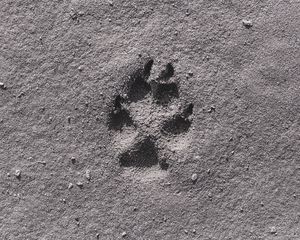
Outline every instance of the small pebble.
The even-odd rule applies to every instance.
[[[176,190],[175,193],[175,194],[179,195],[181,192],[180,190]]]
[[[86,170],[85,176],[88,181],[92,180],[91,179],[91,171],[90,170]]]
[[[192,173],[191,180],[194,182],[196,182],[198,178],[198,176],[195,172],[193,175]]]
[[[45,166],[47,163],[44,161],[37,161],[38,164],[41,164]]]
[[[216,108],[213,106],[212,105],[208,111],[210,113],[215,112]]]
[[[246,19],[242,20],[243,25],[247,28],[249,28],[253,26],[253,24],[251,20],[244,20]]]
[[[77,186],[81,188],[83,187],[83,183],[79,181],[79,182],[76,183]]]
[[[100,239],[100,234],[98,232],[96,235],[96,239]]]
[[[6,89],[6,87],[4,83],[0,82],[0,88],[4,90]]]
[[[7,177],[10,177],[10,173],[7,173]]]
[[[272,234],[276,234],[277,232],[275,227],[271,227],[270,232]]]
[[[21,176],[21,171],[20,170],[16,170],[15,172],[15,176],[18,178],[22,177]]]
[[[71,183],[69,183],[68,188],[69,189],[73,188],[73,184]]]
[[[81,73],[82,72],[84,68],[83,66],[79,66],[78,69]]]
[[[76,161],[75,157],[71,157],[71,161],[73,165],[74,163],[75,165]]]
[[[194,229],[193,228],[192,233],[196,234],[196,230]]]
[[[124,231],[124,233],[123,231],[121,235],[123,236],[121,237],[126,237],[127,235],[128,234]]]
[[[24,96],[25,94],[26,93],[22,92],[18,94],[17,97],[18,98],[20,98]]]
[[[185,234],[188,234],[188,231],[186,230],[184,230]]]

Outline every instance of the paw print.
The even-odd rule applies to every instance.
[[[117,149],[117,156],[121,167],[149,168],[156,165],[165,170],[169,167],[173,152],[170,150],[169,143],[174,140],[179,143],[181,138],[188,133],[192,123],[193,103],[181,103],[178,82],[172,79],[175,73],[172,63],[168,63],[160,73],[156,76],[152,76],[152,68],[154,61],[148,58],[145,63],[131,74],[125,84],[120,93],[114,97],[108,116],[108,125],[109,129],[115,132],[114,141],[115,148]]]

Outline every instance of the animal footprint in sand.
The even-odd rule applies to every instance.
[[[172,80],[175,72],[171,63],[167,64],[157,77],[152,77],[151,71],[153,64],[153,60],[148,59],[129,76],[121,93],[115,96],[108,116],[108,127],[116,133],[114,140],[118,153],[118,159],[121,167],[129,167],[146,168],[158,165],[163,169],[167,169],[170,165],[168,159],[172,158],[173,152],[169,149],[168,145],[171,140],[175,138],[181,138],[183,134],[187,134],[192,123],[193,103],[188,103],[182,104],[179,98],[179,90],[178,83]]]

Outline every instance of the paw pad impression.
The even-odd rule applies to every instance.
[[[129,76],[123,88],[119,94],[115,96],[111,105],[108,115],[108,125],[109,129],[115,132],[118,136],[115,140],[116,147],[119,148],[118,155],[119,162],[121,167],[125,167],[148,168],[159,164],[160,168],[166,170],[169,165],[170,152],[167,147],[170,140],[175,138],[179,138],[184,134],[188,133],[192,122],[191,115],[192,117],[194,107],[193,103],[182,104],[179,98],[179,87],[177,82],[172,80],[175,73],[173,65],[169,62],[156,78],[150,78],[152,67],[155,62],[151,59],[147,59],[145,63],[135,69]],[[129,145],[122,148],[120,142],[128,142]],[[135,135],[133,140],[127,140],[131,135]]]

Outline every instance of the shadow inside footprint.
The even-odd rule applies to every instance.
[[[133,121],[127,109],[126,109],[122,106],[122,102],[125,100],[119,95],[115,98],[112,111],[109,113],[108,120],[108,127],[111,129],[117,130],[121,131],[124,126],[131,126],[133,125]]]
[[[191,125],[191,123],[189,120],[177,115],[172,119],[166,122],[163,126],[162,130],[164,133],[176,135],[186,132],[187,132]]]
[[[174,68],[172,64],[170,63],[168,63],[165,68],[165,70],[163,70],[160,74],[158,79],[160,80],[158,81],[168,81],[172,76],[173,78],[174,72]]]
[[[191,121],[189,118],[190,114],[191,116],[193,112],[193,106],[194,106],[191,102],[190,104],[186,106],[183,110],[181,114],[178,114],[176,115],[171,119],[165,122],[162,128],[162,133],[167,134],[178,135],[184,133],[188,131],[191,125]]]
[[[141,76],[137,76],[133,81],[131,86],[130,87],[128,95],[130,101],[136,102],[144,98],[151,90],[151,88],[149,84],[145,81],[144,80]]]
[[[157,150],[154,143],[150,138],[147,138],[135,145],[130,149],[122,154],[119,158],[120,164],[123,167],[135,167],[144,168],[151,167],[159,163],[158,162]]]
[[[159,102],[157,103],[164,104],[169,103],[172,99],[173,98],[177,98],[179,97],[179,93],[177,83],[172,82],[170,83],[159,83],[155,82],[157,83],[152,83],[153,93],[153,97]]]
[[[138,69],[135,73],[131,75],[129,83],[128,92],[128,99],[133,102],[136,102],[142,99],[151,91],[151,87],[149,83],[148,84],[147,79],[150,75],[153,63],[153,60],[149,60],[144,66],[143,69]]]

